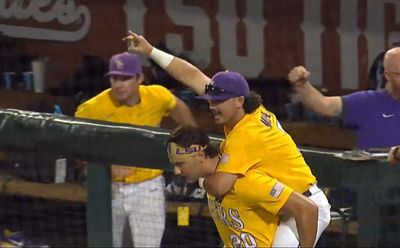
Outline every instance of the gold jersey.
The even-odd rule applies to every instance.
[[[133,106],[121,105],[114,100],[111,95],[111,89],[107,89],[96,96],[81,104],[76,111],[75,116],[81,118],[85,118],[119,123],[155,127],[159,126],[164,116],[168,116],[172,110],[176,107],[176,98],[169,90],[162,86],[158,85],[151,85],[147,86],[141,85],[139,87],[140,102]],[[162,170],[135,167],[117,166],[113,165],[113,171],[117,170],[121,173],[113,173],[113,181],[118,181],[130,183],[136,183],[154,178],[162,174]]]
[[[210,195],[208,197],[209,210],[219,233],[226,247],[270,247],[274,238],[279,219],[276,215],[285,203],[293,191],[292,189],[282,184],[275,179],[256,169],[251,169],[244,176],[237,179],[233,188],[221,201]],[[256,189],[251,185],[257,185]],[[261,200],[259,196],[263,196]]]
[[[316,183],[316,179],[313,175],[311,171],[290,135],[285,132],[276,118],[275,114],[267,111],[262,105],[253,112],[244,116],[244,118],[237,123],[232,130],[225,129],[225,133],[226,139],[222,142],[220,147],[223,155],[218,167],[216,171],[235,174],[244,175],[249,169],[254,168],[264,172],[272,178],[275,178],[295,191],[301,193],[305,192],[312,184]]]

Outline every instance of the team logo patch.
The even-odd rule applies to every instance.
[[[122,70],[124,66],[124,62],[123,64],[122,60],[118,59],[115,61],[116,67],[120,70]]]
[[[276,182],[275,185],[274,185],[269,193],[273,198],[278,199],[280,196],[282,192],[285,187],[286,186],[279,182]]]

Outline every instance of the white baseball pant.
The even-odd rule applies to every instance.
[[[126,221],[129,221],[134,247],[160,247],[164,231],[166,215],[165,208],[165,197],[164,190],[165,184],[163,176],[160,176],[153,179],[138,183],[130,183],[132,184],[113,182],[112,193],[113,243],[114,247],[123,247],[123,234]]]

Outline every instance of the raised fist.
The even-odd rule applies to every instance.
[[[298,67],[294,67],[288,74],[287,78],[292,85],[295,86],[300,86],[306,83],[307,82],[310,75],[310,72],[306,70],[306,68],[302,66],[296,66]]]
[[[400,146],[395,146],[397,147],[392,147],[389,152],[388,156],[388,160],[390,164],[394,165],[396,164],[400,164]]]

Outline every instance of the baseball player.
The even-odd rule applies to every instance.
[[[278,213],[281,219],[291,215],[296,221],[301,238],[301,247],[310,247],[314,245],[317,229],[318,207],[309,199],[303,196],[257,168],[252,168],[238,178],[233,188],[221,199],[208,195],[209,210],[225,245],[229,247],[270,247],[277,230]],[[171,132],[168,144],[168,156],[176,174],[186,177],[190,183],[201,177],[206,177],[214,173],[221,159],[217,148],[210,144],[207,135],[198,128],[190,127],[180,127]],[[291,236],[286,236],[285,239],[291,239]],[[288,242],[280,245],[287,246]],[[295,240],[298,246],[297,237]]]
[[[223,196],[230,191],[238,177],[246,173],[250,168],[255,167],[291,188],[296,192],[307,196],[319,206],[317,240],[330,221],[330,206],[324,194],[316,185],[316,180],[290,136],[284,131],[273,113],[269,112],[261,105],[262,99],[257,93],[250,91],[247,81],[239,73],[226,71],[215,74],[211,79],[194,66],[186,61],[163,52],[155,48],[142,37],[130,31],[125,40],[130,41],[130,50],[139,52],[150,57],[171,75],[193,90],[204,99],[208,100],[216,123],[224,125],[226,140],[222,142],[220,148],[222,155],[217,171],[205,179],[204,186],[208,193],[217,197]],[[297,246],[299,242],[293,218],[286,221],[281,221],[274,239],[274,246]],[[288,244],[288,240],[293,240],[298,243]],[[294,239],[287,239],[288,236],[295,237]]]
[[[195,125],[195,123],[189,108],[182,101],[177,98],[167,89],[159,85],[141,85],[144,78],[141,65],[139,59],[136,55],[125,52],[112,56],[109,63],[109,70],[107,74],[110,78],[111,88],[104,91],[80,105],[75,113],[76,117],[93,119],[113,122],[156,127],[160,125],[163,117],[170,115],[178,123]],[[112,191],[113,243],[114,247],[121,247],[125,223],[128,222],[131,230],[134,247],[160,247],[165,225],[165,203],[163,170],[112,165]]]

